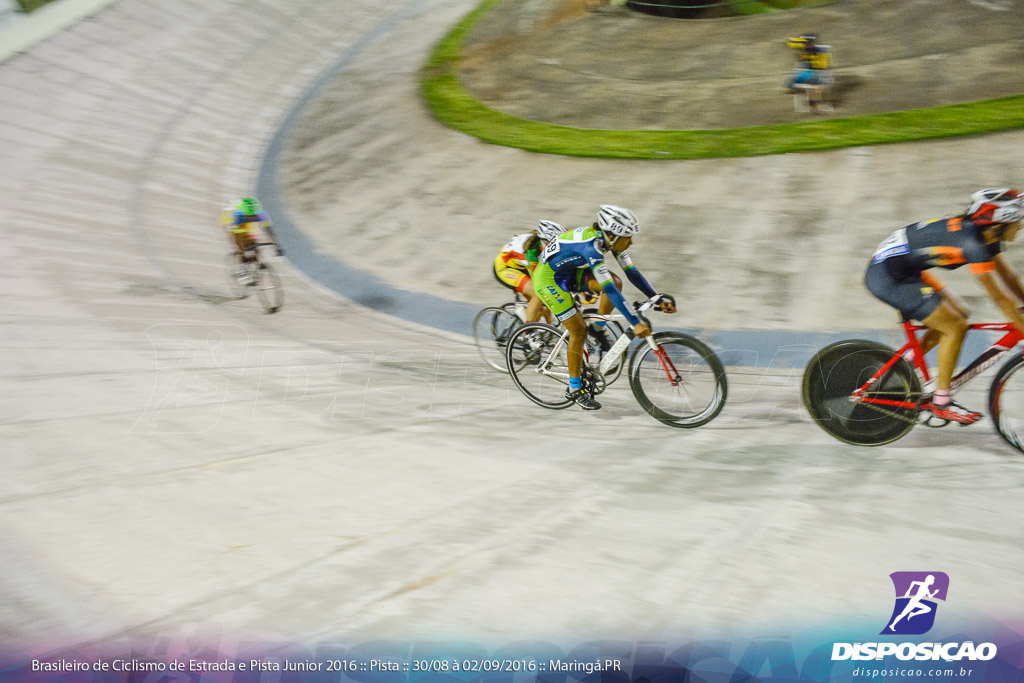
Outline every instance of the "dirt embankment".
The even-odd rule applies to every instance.
[[[834,48],[839,117],[944,105],[1024,93],[1024,15],[1004,0],[845,0],[826,7],[744,17],[691,20],[652,17],[586,0],[563,0],[555,5],[539,0],[505,0],[484,17],[467,39],[460,75],[470,92],[492,107],[525,118],[578,127],[612,129],[684,129],[721,128],[803,121],[812,115],[794,112],[792,100],[781,88],[796,62],[783,43],[788,36],[810,31]]]

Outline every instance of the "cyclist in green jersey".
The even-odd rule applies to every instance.
[[[604,256],[609,250],[614,254],[631,283],[650,298],[658,295],[632,262],[627,251],[639,229],[638,219],[631,210],[615,206],[601,205],[597,220],[593,225],[566,232],[548,244],[541,254],[541,260],[534,273],[534,288],[538,295],[569,332],[568,351],[568,365],[570,382],[565,395],[586,410],[597,410],[601,406],[582,383],[582,356],[587,327],[571,293],[589,291],[603,293],[602,312],[609,313],[613,304],[622,313],[638,338],[651,335],[650,327],[644,323],[629,309],[604,261]],[[658,307],[669,314],[675,311],[674,303],[666,299]]]

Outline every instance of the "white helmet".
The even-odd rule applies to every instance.
[[[639,232],[638,220],[634,213],[628,209],[611,205],[601,205],[598,217],[598,226],[602,231],[618,236],[632,236]]]
[[[984,225],[995,223],[1012,223],[1024,219],[1024,196],[1019,190],[1007,188],[996,188],[977,191],[971,195],[972,203],[966,214],[975,224]]]
[[[541,219],[535,232],[539,238],[545,241],[552,241],[567,230],[563,226],[555,222]]]

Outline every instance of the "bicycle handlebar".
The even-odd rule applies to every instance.
[[[663,300],[675,304],[674,296],[666,294],[657,294],[644,302],[634,302],[633,305],[638,314],[660,304]]]

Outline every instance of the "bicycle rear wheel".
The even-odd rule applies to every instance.
[[[488,307],[480,311],[474,320],[473,327],[473,335],[475,344],[483,360],[491,367],[501,372],[508,373],[506,362],[505,353],[507,342],[513,331],[522,324],[517,315],[503,307]]]
[[[657,420],[674,427],[693,428],[703,425],[715,418],[724,407],[727,397],[727,382],[725,370],[715,353],[701,341],[688,335],[672,332],[662,332],[654,335],[657,351],[645,342],[636,348],[630,358],[629,378],[631,388],[640,406]]]
[[[255,272],[255,288],[261,304],[267,313],[274,313],[283,306],[283,290],[280,279],[275,272],[268,264],[260,262]]]
[[[885,406],[857,401],[851,398],[853,392],[859,389],[897,353],[887,346],[867,340],[848,340],[832,344],[819,351],[804,370],[802,391],[804,403],[811,416],[823,430],[839,440],[856,445],[873,446],[889,443],[903,436],[916,425],[918,409]],[[909,363],[902,358],[863,393],[862,397],[916,403],[921,399],[920,381]]]
[[[998,432],[1010,445],[1019,450],[1024,451],[1024,373],[1019,372],[1024,366],[1024,357],[1018,354],[1001,366],[990,387],[989,402],[990,414]]]
[[[565,332],[544,323],[528,323],[517,328],[510,337],[506,349],[506,365],[515,384],[527,398],[541,406],[553,409],[563,409],[572,404],[572,400],[565,398],[565,391],[569,383],[569,374],[567,360],[567,343],[562,337]]]

